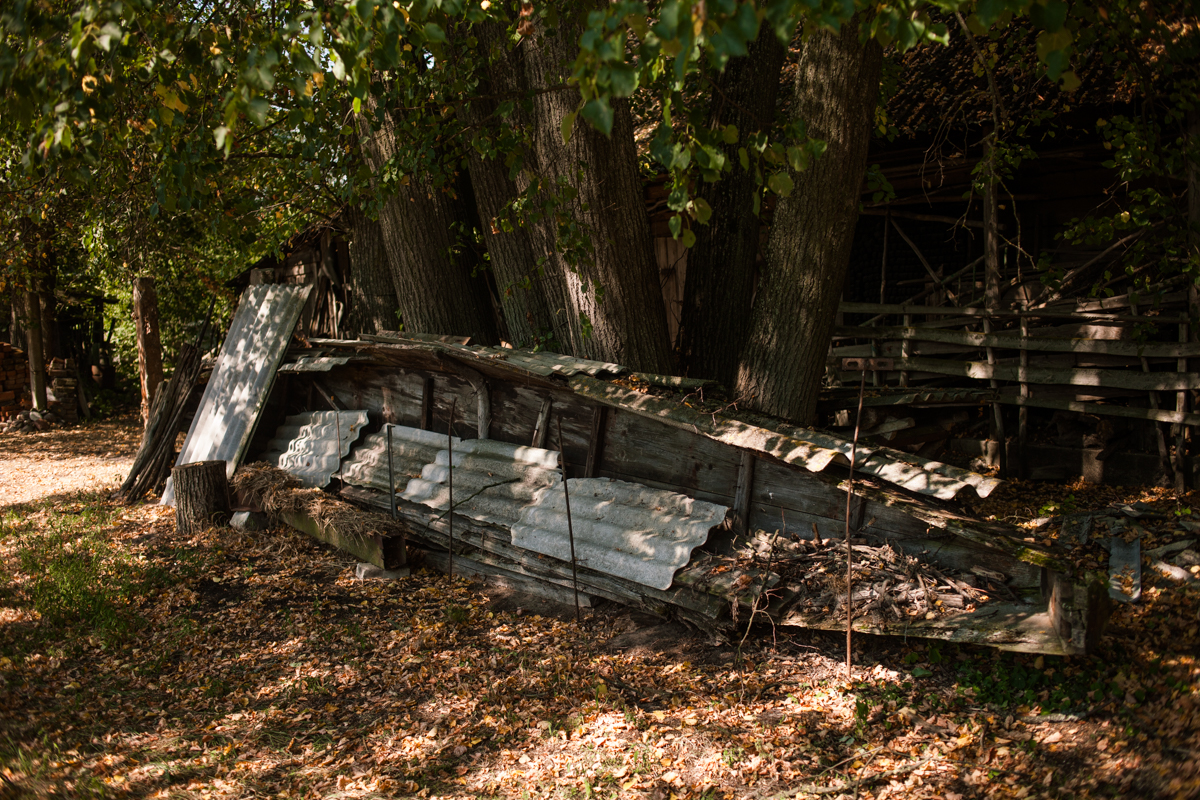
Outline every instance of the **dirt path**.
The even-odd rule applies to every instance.
[[[140,419],[129,417],[118,420],[28,434],[0,433],[0,514],[13,505],[28,503],[59,495],[65,496],[117,487],[127,474],[141,439]]]

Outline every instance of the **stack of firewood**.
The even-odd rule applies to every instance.
[[[48,402],[50,411],[54,412],[64,424],[74,425],[79,423],[79,383],[73,359],[53,358],[47,366],[47,376],[51,379],[50,390],[54,398]]]
[[[4,419],[17,415],[21,410],[21,401],[28,398],[28,364],[24,352],[5,342],[0,342],[0,419]]]

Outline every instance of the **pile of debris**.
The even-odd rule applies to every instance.
[[[0,433],[30,433],[47,430],[55,426],[63,426],[69,423],[53,411],[40,412],[33,410],[24,410],[7,420],[0,422]]]
[[[888,542],[874,547],[862,539],[851,539],[853,588],[850,599],[854,619],[869,618],[880,622],[913,619],[934,620],[949,614],[972,610],[994,599],[1014,599],[1013,593],[1005,585],[1006,575],[977,566],[965,573],[940,570],[929,563],[894,549]],[[798,613],[835,613],[843,619],[846,614],[847,592],[847,557],[845,540],[815,539],[776,542],[769,560],[770,569],[780,575],[786,588],[794,597],[792,606]]]

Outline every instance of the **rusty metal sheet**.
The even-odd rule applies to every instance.
[[[243,294],[177,461],[177,465],[209,460],[224,460],[227,464],[227,474],[231,476],[243,458],[298,320],[312,289],[311,285],[271,285],[250,285]],[[174,505],[173,483],[169,478],[161,502],[165,505]]]

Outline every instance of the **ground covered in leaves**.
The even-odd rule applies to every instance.
[[[1148,585],[1139,604],[1119,606],[1097,657],[1042,657],[900,639],[855,638],[855,680],[845,680],[839,636],[754,629],[740,644],[707,642],[678,626],[609,607],[588,611],[579,625],[571,612],[421,569],[399,581],[355,581],[352,560],[286,529],[250,534],[214,528],[193,539],[177,536],[170,513],[153,506],[122,507],[109,503],[101,486],[76,493],[56,486],[54,495],[23,490],[21,503],[0,506],[0,797],[563,797],[698,798],[798,796],[940,798],[985,797],[1191,797],[1200,792],[1199,636],[1197,595],[1172,584]],[[1007,487],[979,512],[1029,524],[1065,500],[1082,509],[1086,489],[1017,483]],[[1193,499],[1104,490],[1103,504],[1145,502],[1192,509]],[[37,437],[0,436],[8,460],[33,459]]]

